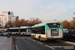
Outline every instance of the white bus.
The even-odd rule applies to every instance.
[[[9,28],[8,30],[10,35],[14,34],[18,35],[19,33],[19,27],[12,27],[14,28]]]
[[[8,30],[10,35],[11,34],[22,35],[31,35],[31,31],[32,33],[31,28],[30,26],[22,26],[20,28],[18,27],[9,28]]]
[[[32,31],[30,26],[22,26],[21,25],[20,30],[21,35],[31,35],[31,33]]]

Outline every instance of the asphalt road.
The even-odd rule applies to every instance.
[[[32,39],[31,37],[27,37],[30,39],[35,40],[42,43],[54,48],[56,50],[75,50],[75,42],[71,42],[73,41],[70,42],[71,41],[59,40],[53,41],[53,40],[41,41],[40,41],[37,39]]]
[[[52,49],[51,49],[43,45],[39,44],[36,42],[34,42],[24,37],[14,37],[16,42],[17,49],[20,50],[54,50]]]
[[[62,41],[64,40],[59,40],[55,41],[49,40],[42,42],[36,39],[32,39],[31,37],[21,36],[18,36],[14,37],[16,41],[16,45],[18,49],[19,50],[54,50],[52,49],[59,50],[75,50],[75,45],[72,45],[75,44],[75,41],[73,44],[71,44],[68,42]]]

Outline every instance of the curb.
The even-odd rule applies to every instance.
[[[17,50],[16,48],[15,41],[15,40],[12,36],[11,41],[11,50]]]

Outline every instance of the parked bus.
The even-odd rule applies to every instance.
[[[18,27],[9,28],[8,30],[10,35],[11,34],[22,35],[31,35],[32,30],[31,32],[31,27],[27,26],[21,26],[20,28]]]
[[[32,33],[31,28],[30,26],[22,26],[21,28],[20,26],[20,31],[21,35],[31,35],[31,31]]]
[[[19,33],[19,27],[12,27],[14,28],[9,28],[8,30],[10,35],[14,34],[18,35]]]
[[[57,22],[58,23],[51,23],[39,24],[32,26],[32,31],[31,36],[32,38],[36,38],[40,40],[44,41],[48,39],[54,39],[54,40],[63,38],[63,29],[62,24]]]

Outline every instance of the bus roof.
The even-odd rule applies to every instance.
[[[19,29],[19,27],[11,27],[13,28],[8,28],[11,29]]]
[[[43,24],[39,24],[32,26],[32,28],[36,27],[45,26],[47,24],[45,23]]]
[[[32,27],[32,28],[37,27],[44,26],[49,23],[39,23],[41,24],[37,24],[33,26]],[[59,23],[57,22],[49,22],[52,23]]]
[[[22,26],[19,28],[30,28],[30,26]]]

